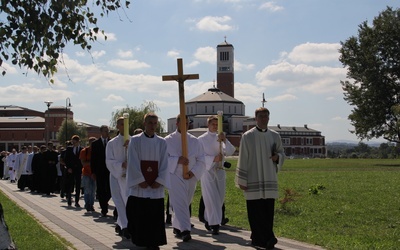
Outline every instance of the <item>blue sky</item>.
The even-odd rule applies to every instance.
[[[179,113],[177,84],[173,82],[162,82],[162,75],[177,74],[176,58],[183,58],[184,73],[199,74],[201,79],[188,81],[185,85],[185,99],[189,100],[207,91],[216,79],[216,46],[225,39],[235,47],[235,97],[246,105],[246,115],[253,116],[255,109],[261,106],[262,93],[265,93],[266,105],[271,111],[270,125],[299,126],[306,124],[311,128],[321,131],[327,141],[344,140],[359,141],[348,131],[354,129],[347,118],[353,108],[344,101],[340,80],[346,80],[346,71],[338,60],[340,43],[358,32],[358,25],[365,21],[370,21],[388,6],[399,8],[400,2],[392,0],[281,0],[272,1],[252,0],[148,0],[144,1],[132,1],[129,9],[110,14],[107,18],[99,19],[100,28],[104,29],[108,40],[100,39],[94,45],[90,54],[71,44],[65,50],[64,58],[65,66],[60,66],[53,85],[33,72],[28,72],[28,76],[23,75],[27,70],[14,67],[7,61],[4,65],[8,73],[0,79],[0,104],[21,106],[43,111],[47,109],[44,101],[52,101],[53,105],[65,106],[67,97],[71,100],[75,120],[86,122],[96,125],[110,124],[111,112],[126,106],[139,107],[146,101],[153,101],[160,109],[158,114],[164,122]]]

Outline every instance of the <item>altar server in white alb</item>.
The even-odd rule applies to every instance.
[[[205,169],[205,163],[203,146],[196,137],[186,132],[188,152],[187,158],[182,155],[182,147],[180,127],[180,115],[178,115],[176,119],[177,130],[166,137],[168,148],[168,161],[170,177],[171,187],[169,191],[170,204],[174,213],[172,224],[176,237],[181,238],[185,243],[191,239],[191,227],[189,206],[191,204],[196,187],[197,181],[199,181]],[[183,179],[183,165],[188,165],[188,179]],[[186,116],[186,127],[189,127],[189,120]]]
[[[117,123],[118,135],[116,136],[107,143],[106,150],[106,166],[110,173],[110,186],[111,194],[112,198],[117,210],[118,214],[116,229],[116,233],[128,239],[131,237],[128,228],[128,222],[126,212],[126,207],[128,196],[127,191],[126,180],[127,158],[126,148],[129,142],[124,140],[124,117],[117,118]]]
[[[15,183],[16,173],[15,173],[17,157],[17,152],[15,148],[13,148],[11,153],[7,156],[7,160],[8,172],[10,177],[10,181],[11,183]]]
[[[217,134],[218,130],[218,116],[214,115],[207,118],[208,127],[208,131],[198,138],[203,145],[206,165],[206,170],[201,178],[201,189],[205,207],[205,212],[204,214],[206,222],[206,228],[211,229],[213,234],[218,235],[220,224],[222,220],[222,207],[224,202],[226,186],[226,174],[224,168],[224,156],[230,156],[235,152],[235,148],[226,138],[224,133]]]
[[[268,129],[269,117],[270,113],[268,109],[262,107],[255,110],[255,116],[256,126],[244,133],[241,139],[240,147],[235,179],[236,186],[243,190],[246,201],[249,222],[251,230],[251,238],[253,246],[265,249],[273,249],[277,241],[273,232],[274,210],[275,199],[278,199],[278,178],[277,174],[284,162],[285,156],[280,135],[275,131]]]
[[[129,142],[128,151],[127,186],[129,195],[127,205],[128,227],[132,236],[132,241],[135,245],[149,249],[159,249],[159,246],[167,244],[164,217],[164,200],[165,188],[169,187],[168,174],[168,168],[167,145],[164,139],[156,134],[158,123],[158,116],[153,113],[149,113],[144,116],[144,131],[140,134],[134,135]]]
[[[22,191],[27,187],[31,188],[31,181],[32,175],[31,162],[29,162],[29,154],[26,146],[22,146],[21,151],[22,149],[22,152],[18,154],[17,158],[16,167],[16,177],[18,180],[17,184],[18,188]]]

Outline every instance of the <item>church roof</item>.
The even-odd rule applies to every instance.
[[[227,42],[226,43],[226,39],[225,41],[217,45],[217,47],[233,47],[233,45]]]
[[[226,94],[217,88],[209,88],[208,91],[186,102],[187,103],[206,102],[223,102],[238,103],[243,104],[242,102]]]

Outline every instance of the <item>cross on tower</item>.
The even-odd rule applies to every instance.
[[[178,75],[168,75],[162,76],[162,81],[177,81],[178,83],[179,95],[180,117],[181,145],[182,143],[182,154],[186,159],[188,156],[187,144],[186,129],[186,115],[185,108],[184,87],[184,83],[186,80],[199,79],[199,74],[192,74],[184,75],[183,72],[182,59],[178,57],[177,61]],[[184,164],[183,169],[183,178],[189,179],[188,172],[188,166]]]

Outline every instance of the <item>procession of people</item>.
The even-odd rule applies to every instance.
[[[114,217],[116,221],[115,230],[117,234],[126,239],[130,239],[135,245],[149,249],[157,249],[167,243],[165,224],[172,223],[173,231],[176,237],[185,242],[191,241],[191,204],[198,183],[200,182],[204,209],[201,221],[205,223],[206,230],[213,235],[219,235],[220,226],[228,221],[223,215],[226,179],[225,168],[230,166],[226,162],[226,156],[233,155],[236,149],[229,141],[220,127],[219,117],[215,114],[207,118],[207,131],[198,138],[187,132],[190,120],[187,116],[178,115],[176,119],[177,130],[164,138],[156,134],[156,130],[159,125],[158,116],[154,113],[147,113],[144,118],[143,128],[130,137],[125,126],[124,117],[119,117],[116,122],[118,134],[113,138],[109,138],[109,127],[103,124],[100,129],[102,136],[98,139],[91,137],[86,147],[81,146],[79,136],[74,135],[65,147],[54,147],[52,143],[38,147],[22,146],[20,152],[13,148],[11,152],[1,152],[0,165],[1,178],[17,184],[21,192],[26,190],[48,196],[59,192],[61,199],[66,199],[67,205],[80,208],[81,191],[87,213],[93,213],[95,209],[94,203],[97,198],[102,218],[107,216],[110,197],[115,205]],[[240,143],[238,164],[236,170],[235,182],[237,187],[243,190],[248,212],[248,218],[251,229],[251,245],[258,249],[273,249],[277,241],[273,231],[274,204],[278,194],[277,172],[282,167],[285,157],[281,140],[279,134],[267,128],[269,117],[269,110],[263,107],[255,110],[256,126],[245,133]],[[164,212],[167,208],[172,217],[165,219]],[[169,201],[166,208],[164,200],[167,190]]]

